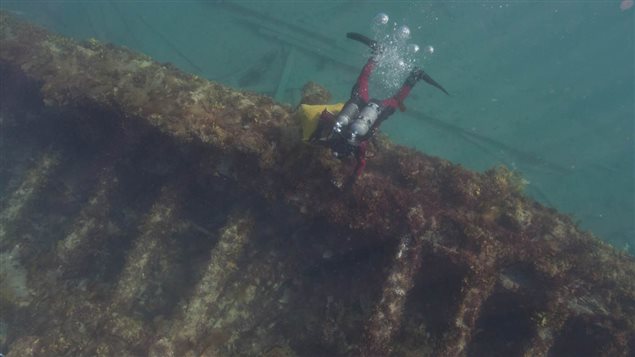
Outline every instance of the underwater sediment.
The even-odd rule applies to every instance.
[[[1,14],[0,18],[1,140],[0,188],[2,204],[0,214],[0,351],[9,356],[69,355],[230,356],[407,356],[418,355],[443,356],[625,356],[635,354],[635,261],[579,228],[569,218],[522,195],[522,179],[502,167],[479,174],[379,138],[369,146],[370,156],[365,172],[350,189],[343,184],[353,167],[335,159],[326,149],[303,143],[293,109],[260,95],[242,92],[179,71],[130,50],[92,41],[79,43]],[[327,95],[306,94],[314,101]]]

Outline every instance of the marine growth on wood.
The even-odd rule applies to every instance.
[[[503,167],[477,174],[450,162],[401,147],[380,136],[370,145],[368,167],[351,188],[343,186],[351,166],[336,159],[325,149],[302,142],[294,109],[266,97],[229,88],[183,72],[127,49],[92,41],[79,43],[1,14],[0,19],[1,136],[0,196],[0,352],[13,356],[131,356],[537,356],[626,356],[635,354],[635,265],[633,258],[576,227],[568,217],[535,202],[522,194],[522,179]],[[329,97],[328,93],[313,84],[306,87],[307,103]]]

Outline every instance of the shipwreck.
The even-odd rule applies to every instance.
[[[197,77],[127,49],[95,41],[77,42],[0,14],[0,192],[0,352],[8,356],[590,356],[632,356],[635,352],[635,259],[576,227],[571,219],[524,196],[520,177],[503,167],[477,174],[440,158],[431,157],[380,138],[372,142],[367,169],[349,191],[341,184],[351,170],[325,149],[302,142],[294,109],[261,95],[243,92]],[[319,103],[324,96],[308,87],[304,100]]]

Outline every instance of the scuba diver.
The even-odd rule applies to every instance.
[[[400,89],[392,97],[381,100],[370,97],[368,89],[370,75],[377,65],[379,57],[383,50],[377,42],[363,35],[356,33],[347,33],[347,37],[367,45],[372,50],[372,55],[363,68],[355,84],[352,89],[350,99],[343,105],[323,106],[319,108],[325,108],[319,115],[315,129],[309,134],[305,132],[305,138],[310,142],[320,144],[330,148],[335,157],[342,159],[352,156],[356,158],[356,165],[352,178],[353,182],[362,172],[366,163],[365,155],[368,141],[378,129],[381,123],[394,113],[396,109],[405,110],[403,103],[416,83],[421,79],[449,95],[447,91],[420,68],[416,67],[412,70]],[[339,113],[334,113],[339,109]]]

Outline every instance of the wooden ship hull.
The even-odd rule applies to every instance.
[[[367,169],[350,189],[344,184],[353,166],[334,158],[326,149],[303,143],[293,109],[260,95],[243,92],[193,76],[129,50],[92,41],[79,43],[1,14],[0,19],[0,127],[1,133],[0,210],[0,351],[10,356],[133,356],[467,356],[625,356],[635,354],[635,264],[633,258],[577,228],[570,218],[531,200],[522,193],[522,180],[504,167],[476,174],[450,162],[398,146],[381,136],[371,144]]]

